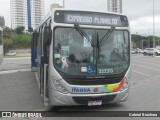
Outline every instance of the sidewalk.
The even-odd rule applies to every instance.
[[[19,57],[31,57],[31,53],[17,53],[16,56]]]

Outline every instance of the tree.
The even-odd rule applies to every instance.
[[[135,34],[132,34],[131,37],[132,42],[133,46],[133,48],[142,48],[142,42],[143,44],[143,48],[152,47],[153,47],[153,36],[143,36]],[[155,40],[156,46],[160,46],[160,37],[156,36],[155,35]]]
[[[28,31],[31,32],[29,33],[33,32],[33,28],[31,27],[30,26]]]
[[[26,34],[22,34],[20,35],[16,34],[11,37],[11,38],[13,41],[13,47],[14,49],[21,48],[30,48],[31,42],[31,35]]]
[[[131,39],[133,43],[133,48],[141,48],[141,46],[142,40],[141,42],[142,36],[140,35],[132,34],[131,37]]]
[[[15,30],[15,33],[20,34],[22,34],[25,28],[24,26],[20,26],[16,28],[15,28],[14,32]]]
[[[4,39],[4,53],[8,52],[11,48],[12,50],[13,44],[13,40],[9,38],[10,39]]]
[[[8,27],[5,27],[3,30],[3,37],[4,39],[9,38],[11,38],[13,31],[13,30]]]

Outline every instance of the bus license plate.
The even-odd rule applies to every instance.
[[[102,100],[96,100],[94,101],[90,101],[88,102],[88,106],[95,106],[102,105]]]

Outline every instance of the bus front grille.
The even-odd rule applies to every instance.
[[[116,96],[117,95],[111,95],[107,96],[104,96],[92,98],[93,97],[73,97],[73,100],[78,104],[85,104],[83,105],[88,104],[88,101],[101,100],[102,100],[102,103],[105,104],[109,102],[113,101]]]

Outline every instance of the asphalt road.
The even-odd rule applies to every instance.
[[[41,97],[38,90],[38,86],[35,79],[34,73],[31,72],[30,67],[31,60],[29,57],[26,57],[22,58],[5,58],[1,67],[2,68],[0,71],[0,111],[14,111],[14,110],[18,111],[22,111],[35,110],[40,108],[43,107],[43,104],[41,100]]]
[[[132,69],[131,86],[130,93],[128,101],[122,103],[114,104],[109,104],[101,106],[93,107],[81,106],[67,107],[63,107],[58,111],[156,111],[160,110],[160,95],[159,93],[160,89],[159,84],[160,86],[160,57],[156,57],[139,55],[133,55],[132,58]],[[13,110],[22,111],[38,111],[36,110],[45,111],[51,111],[55,109],[51,107],[44,107],[39,94],[38,88],[34,75],[30,70],[30,59],[28,58],[23,58],[21,59],[13,59],[9,60],[9,59],[5,60],[3,65],[2,68],[3,68],[0,72],[0,111],[9,111]],[[125,118],[121,120],[128,120]],[[39,120],[44,119],[43,117]]]
[[[15,70],[20,69],[26,69],[32,67],[30,66],[31,62],[31,58],[30,57],[26,57],[20,58],[21,57],[17,58],[4,58],[3,63],[0,70],[1,71]]]

